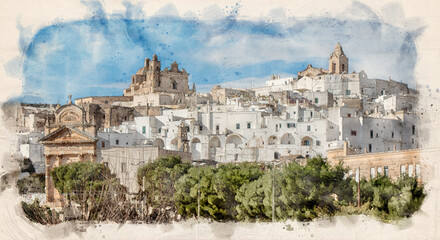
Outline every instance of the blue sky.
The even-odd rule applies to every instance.
[[[200,20],[196,18],[161,15],[140,19],[133,19],[128,5],[126,15],[108,16],[101,11],[96,11],[93,17],[76,21],[57,23],[40,29],[23,49],[24,61],[21,71],[24,80],[23,93],[18,99],[23,101],[56,103],[58,99],[63,104],[67,99],[67,94],[72,93],[74,97],[121,95],[130,82],[130,78],[143,64],[146,57],[151,58],[154,53],[158,55],[164,69],[175,61],[190,74],[190,87],[194,81],[199,91],[208,91],[215,84],[239,87],[261,86],[266,78],[274,73],[284,76],[295,76],[297,72],[305,68],[309,63],[317,67],[328,68],[328,57],[339,41],[350,60],[350,71],[365,70],[370,78],[391,78],[414,86],[414,70],[417,59],[416,40],[422,29],[416,29],[411,31],[383,23],[366,9],[359,6],[358,12],[373,16],[366,19],[349,19],[329,17],[289,18],[284,22],[277,22],[238,20],[236,15],[225,16],[214,21]]]

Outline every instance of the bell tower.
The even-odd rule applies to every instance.
[[[151,83],[152,89],[153,90],[156,88],[160,88],[161,86],[160,78],[161,68],[161,64],[156,54],[154,54],[152,59],[149,63],[147,75],[147,81]]]
[[[348,63],[348,59],[345,54],[343,50],[341,45],[338,43],[335,48],[333,53],[330,55],[329,62],[329,72],[335,74],[349,73]]]

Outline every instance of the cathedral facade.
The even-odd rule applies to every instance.
[[[188,74],[185,69],[179,70],[178,64],[175,62],[172,63],[170,67],[167,67],[163,70],[161,70],[161,63],[158,59],[157,55],[155,53],[152,59],[146,58],[144,66],[138,70],[136,74],[132,75],[130,87],[124,90],[124,96],[143,95],[153,93],[165,93],[174,94],[189,93],[190,91],[188,84]]]

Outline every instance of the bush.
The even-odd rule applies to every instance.
[[[35,174],[35,173],[27,177],[21,179],[17,181],[17,186],[19,190],[19,194],[34,193],[44,193],[45,191],[45,174]]]
[[[21,202],[21,205],[24,212],[27,218],[32,221],[38,223],[45,225],[51,225],[56,224],[61,222],[59,218],[59,214],[57,212],[53,211],[48,207],[46,207],[40,206],[39,200],[35,200],[32,204],[28,204],[25,202]]]

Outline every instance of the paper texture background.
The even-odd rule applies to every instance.
[[[440,239],[440,197],[439,192],[440,186],[438,156],[428,156],[433,166],[433,178],[426,187],[428,194],[422,209],[411,218],[397,225],[384,224],[367,217],[337,217],[332,220],[320,220],[309,223],[245,224],[237,224],[203,223],[199,225],[191,222],[163,225],[138,225],[128,224],[122,225],[101,223],[96,225],[83,227],[73,223],[65,223],[51,227],[41,226],[30,223],[21,213],[18,200],[13,189],[7,188],[0,194],[0,239],[59,239],[63,238],[74,239],[82,238],[89,239],[143,239],[147,238],[158,239],[233,239]],[[3,67],[0,68],[0,102],[5,102],[9,97],[20,95],[22,84],[21,74],[12,78],[3,65],[17,57],[18,71],[22,62],[19,45],[25,45],[40,28],[61,22],[81,19],[91,17],[90,13],[81,1],[67,1],[47,0],[43,1],[27,0],[17,1],[1,0],[0,6],[0,62]],[[384,22],[392,25],[406,27],[410,22],[401,19],[392,14],[387,14],[393,6],[402,6],[406,19],[419,18],[426,27],[422,34],[416,41],[418,58],[415,70],[415,75],[420,92],[420,107],[431,108],[423,124],[430,148],[438,148],[440,144],[438,121],[438,107],[440,94],[435,91],[440,88],[440,18],[438,14],[440,7],[439,1],[425,1],[364,1],[378,16]],[[227,5],[241,4],[239,19],[256,20],[266,19],[270,17],[277,21],[283,21],[283,15],[272,14],[281,10],[288,16],[294,16],[300,18],[327,16],[337,16],[354,2],[350,1],[263,1],[211,1],[193,0],[191,1],[147,1],[141,6],[146,18],[166,9],[176,9],[181,16],[191,11],[202,19],[210,19],[209,9],[215,3],[221,8]],[[0,172],[3,177],[15,165],[9,160],[11,143],[15,140],[13,134],[3,123],[0,127],[0,155],[2,162]],[[102,1],[104,7],[108,14],[124,12],[122,1]],[[293,226],[293,231],[285,230],[286,224]]]

